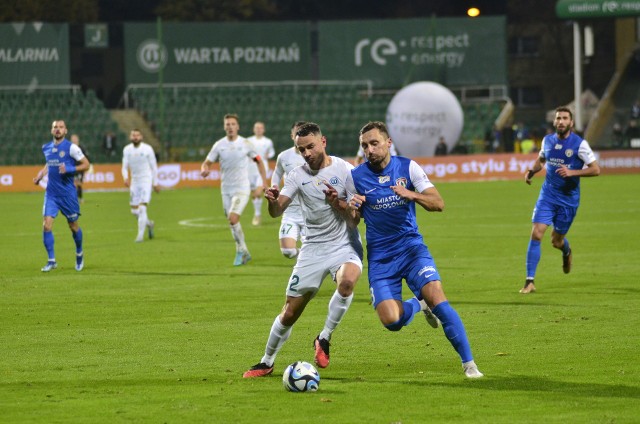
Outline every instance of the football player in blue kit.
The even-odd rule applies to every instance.
[[[38,184],[48,174],[48,180],[44,198],[43,215],[43,242],[48,255],[48,263],[40,270],[47,273],[57,267],[54,251],[54,237],[52,231],[54,220],[60,211],[66,218],[76,246],[76,262],[75,267],[76,271],[81,271],[84,266],[82,243],[83,239],[82,231],[78,223],[80,211],[76,188],[74,184],[74,176],[76,172],[86,171],[90,165],[88,160],[79,147],[66,139],[67,129],[64,120],[57,120],[52,123],[51,132],[53,140],[43,145],[42,149],[47,163],[34,179],[34,183]]]
[[[525,182],[530,185],[532,177],[546,165],[546,176],[534,209],[532,220],[533,226],[527,252],[525,285],[519,292],[525,294],[535,292],[534,278],[541,255],[540,243],[549,225],[553,225],[551,240],[553,247],[562,251],[564,273],[569,273],[572,265],[572,251],[566,235],[576,215],[580,200],[580,177],[599,176],[600,169],[596,158],[587,141],[572,131],[574,122],[571,110],[565,107],[558,107],[555,112],[554,126],[556,131],[544,137],[538,157],[533,167],[525,173]]]
[[[458,314],[449,303],[444,293],[440,276],[433,258],[418,229],[415,207],[416,203],[428,211],[443,211],[444,202],[438,191],[418,164],[410,159],[390,154],[391,140],[384,122],[369,122],[360,131],[360,144],[368,161],[352,170],[352,181],[347,180],[347,189],[356,194],[349,200],[349,207],[360,212],[366,224],[368,271],[372,302],[382,324],[391,331],[398,331],[411,322],[416,313],[423,311],[429,323],[436,328],[441,323],[446,337],[460,356],[466,378],[483,378],[474,361],[464,326]],[[416,297],[402,302],[402,278]]]

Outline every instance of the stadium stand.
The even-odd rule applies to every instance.
[[[390,90],[373,90],[369,83],[310,83],[284,82],[278,83],[197,86],[181,85],[164,86],[162,90],[152,86],[131,86],[127,92],[126,103],[134,107],[150,122],[153,129],[164,142],[171,160],[201,160],[210,148],[213,142],[223,136],[222,118],[225,113],[237,113],[241,120],[241,135],[250,136],[253,123],[258,120],[265,122],[268,136],[273,140],[277,151],[282,151],[291,145],[289,130],[292,123],[297,120],[313,120],[321,125],[328,141],[328,152],[340,156],[353,156],[357,150],[357,135],[360,128],[370,120],[385,120],[387,107],[396,91]],[[465,124],[462,137],[470,152],[480,152],[484,150],[484,138],[486,131],[491,129],[502,108],[503,100],[475,98],[463,105]]]
[[[4,118],[0,122],[0,165],[22,165],[43,163],[41,147],[44,143],[51,139],[50,124],[54,119],[65,119],[70,134],[78,133],[93,162],[107,162],[115,160],[102,152],[102,136],[107,131],[114,131],[120,140],[125,140],[125,135],[118,132],[118,126],[111,118],[110,113],[91,90],[84,93],[77,87],[61,89],[39,89],[29,92],[24,90],[0,90],[0,112]]]

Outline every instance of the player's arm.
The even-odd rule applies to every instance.
[[[263,186],[266,191],[269,187],[268,186],[266,174],[266,170],[263,162],[260,156],[258,155],[253,158],[254,162],[256,162],[260,176],[261,176],[263,182]]]
[[[281,162],[281,157],[279,156],[276,162],[276,165],[274,170],[272,174],[271,183],[272,186],[277,185],[275,186],[279,186],[281,181],[284,174],[284,169]]]
[[[285,195],[281,195],[278,187],[279,186],[275,185],[265,191],[265,197],[268,201],[268,209],[270,216],[274,218],[282,215],[291,202],[291,198]]]
[[[587,165],[587,167],[579,170],[572,170],[563,165],[559,167],[556,171],[556,173],[565,178],[570,177],[592,177],[600,175],[600,168],[596,160]]]
[[[88,159],[82,152],[80,148],[76,145],[72,144],[69,151],[69,156],[77,162],[74,164],[68,164],[62,163],[59,167],[59,173],[62,174],[68,173],[69,174],[73,174],[77,172],[83,172],[89,169],[90,164]]]
[[[206,177],[210,174],[212,165],[213,165],[213,162],[207,159],[205,159],[205,160],[201,165],[201,175],[202,177]]]
[[[38,185],[41,180],[48,174],[48,167],[46,164],[37,174],[37,176],[33,178],[33,180],[34,184]]]
[[[342,216],[349,225],[354,227],[357,226],[360,220],[360,216],[359,211],[354,209],[349,206],[349,202],[345,199],[339,198],[339,195],[336,189],[328,183],[324,182],[326,187],[323,191],[328,204]]]
[[[538,156],[538,157],[534,163],[533,167],[526,171],[525,174],[525,182],[530,185],[531,184],[531,180],[535,174],[542,170],[545,160],[543,156]]]
[[[436,188],[430,181],[423,169],[415,162],[411,161],[409,168],[409,179],[416,190],[409,190],[403,185],[398,185],[390,187],[396,194],[405,199],[415,202],[428,211],[433,211],[440,212],[444,210],[444,201]]]
[[[157,161],[155,155],[155,153],[151,147],[150,150],[149,148],[150,152],[148,159],[150,169],[152,173],[152,185],[155,192],[157,193],[161,190],[160,189],[158,182],[158,172]]]
[[[392,190],[398,195],[408,200],[415,202],[428,211],[442,212],[444,209],[444,201],[438,191],[434,186],[425,189],[421,192],[412,191],[402,186],[391,186]]]

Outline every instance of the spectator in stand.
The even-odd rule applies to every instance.
[[[448,151],[448,147],[443,136],[441,136],[437,145],[435,149],[434,156],[443,156],[447,155]]]
[[[103,141],[103,146],[105,153],[109,156],[116,156],[117,144],[116,136],[112,131],[107,131],[104,136]]]
[[[636,120],[640,119],[640,99],[637,99],[633,105],[632,105],[630,113],[630,120]]]
[[[624,148],[625,146],[625,137],[623,129],[620,123],[618,122],[617,122],[613,124],[612,135],[613,146],[616,148]]]
[[[636,139],[640,140],[640,128],[637,124],[637,120],[633,119],[629,121],[629,124],[625,131],[625,146],[629,146],[634,147],[638,143],[640,143],[640,141],[636,142],[632,141]]]

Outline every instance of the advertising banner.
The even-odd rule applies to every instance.
[[[70,85],[69,47],[68,24],[57,24],[32,22],[30,23],[16,23],[0,24],[0,85],[27,85],[35,88],[39,85]]]
[[[371,79],[376,86],[395,87],[418,81],[434,81],[448,86],[469,85],[507,85],[506,36],[506,21],[504,17],[483,17],[474,19],[460,18],[447,18],[319,22],[319,51],[320,79],[328,80]]]
[[[164,83],[191,83],[257,81],[311,80],[310,30],[308,23],[163,23],[159,32],[156,24],[146,23],[128,23],[124,24],[125,50],[125,78],[127,84],[146,83],[156,83],[161,69]]]
[[[525,172],[532,167],[537,154],[514,154],[455,155],[414,159],[424,170],[432,181],[437,182],[506,180],[523,178]],[[177,189],[191,187],[220,187],[220,176],[218,162],[213,165],[211,174],[205,179],[200,176],[201,162],[177,163],[159,164],[158,174],[160,189]],[[46,186],[46,179],[41,182],[39,186],[34,184],[33,179],[43,166],[17,166],[13,167],[0,167],[0,192],[32,192],[43,191]],[[640,151],[630,151],[605,151],[596,153],[603,174],[619,174],[640,173]],[[84,182],[84,190],[127,190],[123,185],[121,173],[121,165],[117,164],[93,165],[93,172],[85,173]],[[269,168],[274,170],[275,162],[270,161]],[[351,161],[353,158],[344,158]]]

